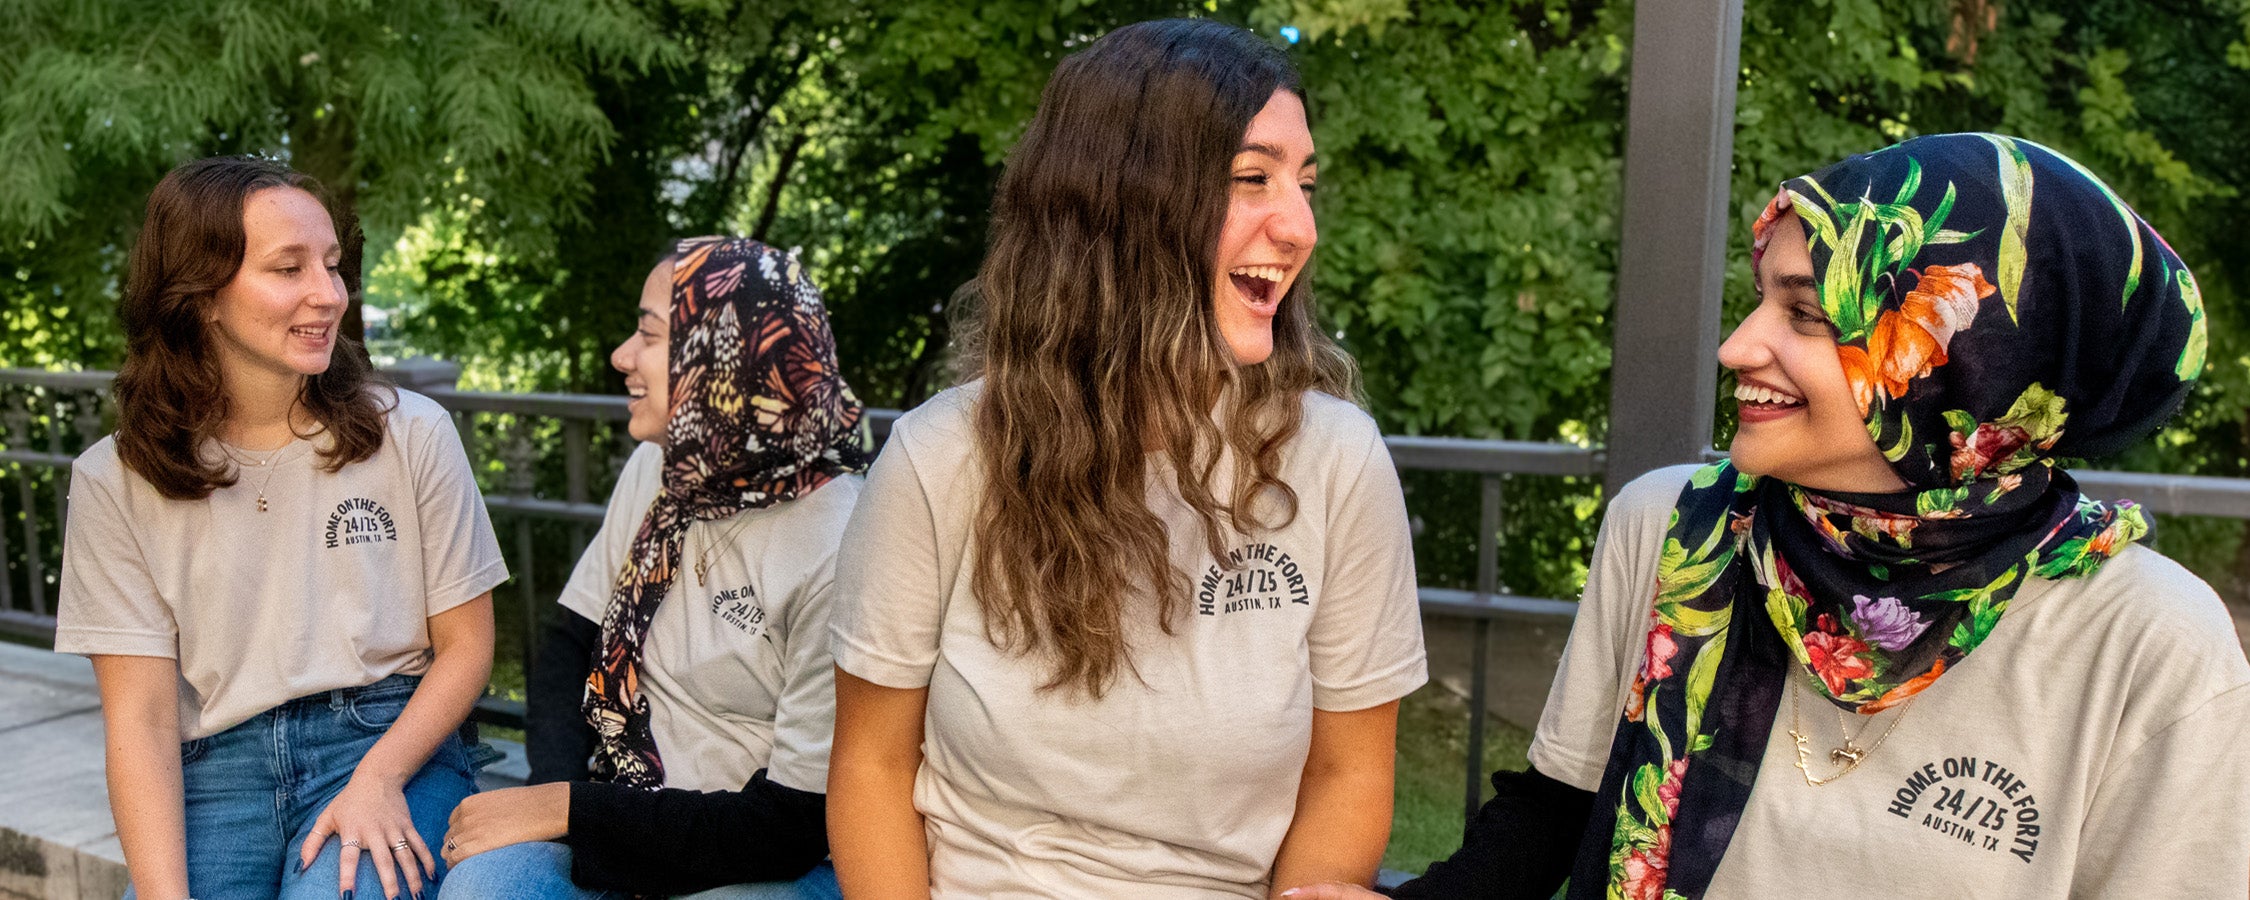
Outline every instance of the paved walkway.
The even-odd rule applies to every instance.
[[[123,855],[109,809],[105,783],[103,731],[97,691],[89,661],[16,644],[0,644],[0,734],[0,801],[0,900],[118,900],[127,886]],[[520,782],[523,763],[519,745],[493,741],[508,757],[484,771],[487,787]]]

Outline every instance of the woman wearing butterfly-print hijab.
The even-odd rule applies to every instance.
[[[731,900],[836,897],[836,881],[825,859],[825,781],[834,714],[832,661],[827,640],[829,597],[841,532],[857,497],[865,458],[861,407],[839,374],[831,331],[819,295],[793,256],[744,238],[685,240],[652,272],[639,300],[638,327],[611,355],[632,397],[628,431],[645,442],[622,470],[606,519],[563,592],[564,619],[598,635],[573,667],[548,654],[539,682],[564,681],[561,700],[534,685],[533,712],[568,706],[592,726],[593,779],[481,793],[456,813],[445,854],[459,863],[447,880],[447,898],[592,898],[687,894]]]
[[[2176,411],[2203,365],[2206,326],[2194,279],[2161,238],[2095,177],[2056,152],[2021,139],[1971,134],[1921,137],[1787,182],[1754,228],[1760,303],[1719,351],[1736,376],[1742,423],[1728,464],[1658,471],[1630,483],[1612,503],[1565,659],[1531,749],[1532,772],[1496,775],[1504,795],[1484,810],[1460,852],[1399,896],[1547,896],[1567,873],[1573,898],[1865,896],[2242,898],[2250,877],[2250,671],[2223,605],[2205,584],[2149,547],[2142,509],[2084,498],[2058,461],[2112,455],[2150,436]],[[1519,836],[1543,831],[1550,849],[1526,854]]]

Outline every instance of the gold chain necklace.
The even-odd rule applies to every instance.
[[[1792,727],[1789,732],[1795,743],[1796,765],[1808,786],[1818,787],[1841,779],[1855,770],[1860,763],[1878,749],[1903,720],[1919,695],[1911,696],[1900,708],[1899,713],[1870,746],[1862,748],[1855,744],[1842,709],[1837,710],[1839,728],[1843,735],[1843,744],[1828,751],[1830,762],[1841,766],[1836,772],[1824,777],[1814,776],[1808,767],[1810,739],[1802,727],[1797,691],[1791,690],[1790,697],[1792,716]]]
[[[714,550],[729,545],[733,538],[748,521],[749,516],[738,513],[737,520],[719,540],[708,545],[699,552],[693,567],[698,587],[704,586],[708,567],[709,557]]]
[[[289,448],[287,444],[271,452],[263,460],[253,459],[246,459],[241,455],[236,454],[233,448],[221,442],[221,449],[241,467],[245,465],[265,468],[266,473],[258,488],[255,507],[256,511],[262,513],[269,510],[269,504],[266,494],[266,489],[278,468],[274,464],[280,454]]]

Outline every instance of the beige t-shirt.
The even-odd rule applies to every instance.
[[[700,791],[739,791],[761,767],[772,781],[800,790],[825,794],[834,717],[833,664],[829,651],[828,620],[836,558],[844,529],[864,480],[844,475],[793,501],[689,525],[675,578],[647,628],[640,685],[651,707],[651,731],[664,764],[665,786]],[[661,490],[662,447],[644,442],[621,471],[601,529],[582,556],[559,600],[567,609],[600,623],[641,522]],[[707,576],[699,583],[694,568],[699,559],[708,561]]]
[[[329,473],[317,453],[327,438],[300,439],[274,453],[269,466],[244,466],[237,483],[198,501],[170,500],[120,462],[112,437],[101,440],[74,461],[54,649],[73,654],[176,658],[182,677],[179,721],[183,740],[213,735],[293,698],[428,670],[431,653],[427,619],[487,592],[509,578],[485,508],[455,428],[443,407],[416,393],[399,389],[382,447],[373,457]],[[235,450],[237,459],[264,460],[268,454]],[[270,510],[255,509],[262,488]]]
[[[2032,581],[2022,589],[1988,640],[1907,707],[1851,722],[1863,747],[1887,736],[1849,777],[1814,788],[1795,767],[1791,698],[1814,749],[1810,763],[1816,776],[1831,773],[1826,751],[1842,738],[1833,708],[1797,679],[1789,679],[1748,805],[1707,896],[1714,898],[1869,896],[1976,898],[2144,897],[2241,899],[2250,888],[2250,672],[2224,606],[2205,583],[2153,550],[2135,544],[2086,579]],[[1604,524],[1581,608],[1529,756],[1539,771],[1586,790],[1597,789],[1646,636],[1659,554],[1671,510],[1692,466],[1644,475],[1619,492]]]
[[[970,591],[972,523],[981,488],[971,432],[976,386],[946,391],[900,419],[871,474],[845,543],[860,550],[840,566],[835,628],[837,663],[855,676],[892,688],[928,688],[923,762],[914,799],[925,820],[934,897],[1262,897],[1279,846],[1290,825],[1315,709],[1352,712],[1398,699],[1427,680],[1408,526],[1397,476],[1372,420],[1348,403],[1326,395],[1307,395],[1303,430],[1282,452],[1281,475],[1298,492],[1299,512],[1286,528],[1234,538],[1228,561],[1212,559],[1195,518],[1171,490],[1165,462],[1152,460],[1150,507],[1169,524],[1173,563],[1190,586],[1189,605],[1166,637],[1147,613],[1126,618],[1139,681],[1124,675],[1097,701],[1038,689],[1050,675],[1047,664],[999,650],[987,637],[978,600]]]

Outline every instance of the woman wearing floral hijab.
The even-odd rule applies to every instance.
[[[2225,609],[2207,585],[2142,543],[2150,528],[2139,507],[2085,498],[2059,461],[2112,455],[2151,435],[2176,411],[2203,365],[2206,327],[2195,281],[2159,236],[2090,173],[2048,148],[2003,136],[1971,134],[1922,137],[1787,182],[1754,228],[1760,304],[1719,351],[1736,376],[1742,423],[1727,464],[1652,472],[1620,491],[1605,522],[1577,624],[1530,753],[1535,772],[1495,776],[1504,793],[1473,823],[1465,847],[1400,896],[1547,896],[1567,873],[1573,898],[1885,896],[2242,898],[2250,864],[2250,672]],[[1526,855],[1517,835],[1581,833],[1568,813],[1590,808],[1580,840]]]
[[[563,592],[564,619],[599,637],[573,668],[549,654],[539,681],[568,680],[584,688],[562,703],[577,708],[590,728],[593,779],[480,793],[456,812],[444,854],[458,865],[445,879],[445,898],[595,898],[692,893],[731,900],[835,897],[835,877],[825,862],[824,791],[835,704],[826,626],[834,561],[865,463],[860,406],[838,373],[833,340],[821,299],[793,256],[745,239],[685,240],[651,275],[640,297],[638,329],[611,355],[632,396],[628,431],[645,442],[622,471],[604,523]]]

